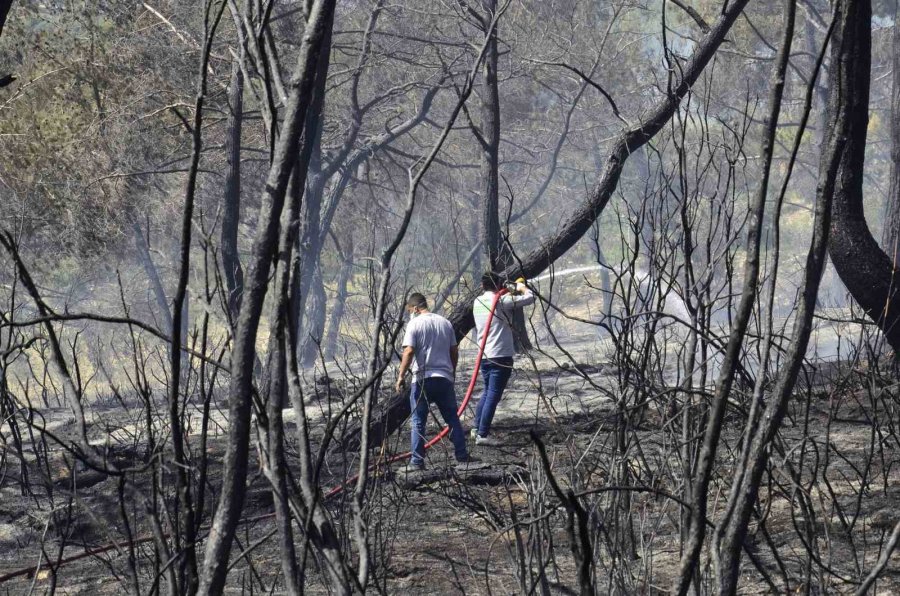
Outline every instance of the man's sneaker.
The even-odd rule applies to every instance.
[[[409,474],[424,471],[425,469],[425,463],[418,463],[410,461],[405,465],[401,467],[399,471],[404,474]]]
[[[464,459],[457,459],[456,470],[458,473],[465,474],[488,468],[489,464],[478,458],[469,455]]]
[[[483,437],[476,434],[475,438],[475,442],[477,446],[487,446],[485,447],[500,446],[502,443],[495,438],[491,437]]]

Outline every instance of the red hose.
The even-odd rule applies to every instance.
[[[474,368],[464,399],[458,409],[457,415],[462,415],[472,396],[477,381],[489,331],[495,314],[496,307],[501,297],[507,293],[507,289],[503,288],[495,293],[485,326],[484,332],[480,340]],[[341,493],[351,483],[358,479],[358,475],[354,475],[341,484],[326,492],[324,496],[326,500]],[[389,457],[386,461],[373,463],[369,468],[370,472],[381,465],[389,464],[409,458],[413,453],[409,451]],[[425,444],[425,449],[429,449],[449,434],[449,426],[445,426],[437,435]]]

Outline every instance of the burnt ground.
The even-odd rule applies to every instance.
[[[531,434],[545,442],[558,484],[584,491],[611,486],[611,477],[626,465],[633,484],[679,495],[677,421],[668,419],[665,404],[650,402],[630,439],[626,458],[614,458],[616,375],[608,366],[579,367],[586,379],[559,355],[521,361],[496,418],[495,431],[505,444],[491,448],[471,446],[479,461],[463,469],[455,465],[447,441],[429,452],[427,471],[407,476],[386,470],[370,486],[370,536],[377,588],[387,593],[450,594],[577,593],[576,568],[566,527],[567,516],[546,481]],[[810,593],[849,593],[877,560],[884,537],[900,516],[897,437],[890,430],[896,423],[896,410],[888,412],[884,406],[898,403],[895,394],[865,392],[856,385],[819,384],[809,401],[797,397],[782,435],[782,451],[773,455],[776,475],[759,500],[767,520],[764,533],[754,521],[747,546],[776,581],[787,572],[794,588],[803,589],[801,578],[812,577]],[[75,464],[59,448],[51,448],[50,466],[40,469],[28,453],[24,469],[11,448],[4,450],[6,471],[0,489],[0,575],[35,565],[43,550],[51,561],[81,555],[89,548],[118,543],[118,547],[68,563],[56,572],[56,593],[119,594],[126,551],[116,479]],[[666,593],[679,555],[678,504],[657,494],[636,492],[627,503],[635,538],[630,556],[617,549],[613,517],[623,498],[610,491],[582,498],[592,516],[597,592]],[[121,465],[146,459],[146,435],[140,431],[140,404],[108,402],[94,405],[92,434]],[[278,556],[273,539],[259,543],[230,573],[229,593],[278,591]],[[244,524],[238,533],[241,550],[273,531],[271,494],[254,458]],[[709,494],[711,517],[721,510],[734,469],[731,453],[738,441],[740,415],[733,413],[726,422],[717,479]],[[218,409],[213,418],[213,432],[208,451],[211,467],[205,506],[208,514],[214,505],[212,495],[219,482],[224,414]],[[47,592],[53,575],[44,561],[38,575],[22,576],[0,584],[0,590],[11,594]],[[900,594],[900,556],[895,556],[873,594]],[[771,592],[745,556],[743,594]],[[323,471],[323,487],[334,486],[350,456],[332,455]],[[67,409],[45,410],[47,428],[64,435],[72,426]],[[312,554],[307,565],[309,593],[326,593]],[[788,458],[802,469],[803,486],[793,487],[782,463]],[[328,504],[336,520],[349,522],[349,506],[339,498]],[[383,454],[407,449],[407,430],[387,442]],[[18,480],[25,469],[32,480],[33,494],[22,494]],[[796,497],[798,491],[809,496],[814,520]],[[598,354],[587,349],[575,358],[598,363]],[[137,545],[139,555],[152,556],[150,542]],[[322,396],[309,398],[312,409],[324,408]],[[154,579],[142,574],[142,590],[148,591]],[[146,536],[147,527],[130,528],[134,537]],[[289,433],[293,413],[284,411]],[[69,537],[60,555],[60,535]],[[777,547],[781,562],[772,557],[771,546]],[[877,431],[869,421],[878,416]]]

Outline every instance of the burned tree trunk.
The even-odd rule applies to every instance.
[[[169,309],[168,301],[159,272],[152,258],[149,243],[140,224],[135,215],[129,217],[138,258],[150,284],[156,305],[165,326],[165,332],[170,332],[172,328],[172,315]]]
[[[196,534],[198,526],[195,521],[194,494],[188,470],[190,463],[190,447],[185,440],[183,413],[181,407],[181,385],[182,369],[188,362],[182,360],[182,347],[187,331],[188,282],[190,274],[190,260],[197,181],[203,144],[202,132],[204,105],[206,99],[208,79],[208,68],[215,32],[225,9],[223,3],[212,16],[209,4],[204,15],[208,26],[200,59],[199,74],[192,126],[192,149],[185,189],[184,206],[182,210],[181,234],[177,283],[172,301],[172,324],[169,349],[169,372],[168,405],[169,423],[175,473],[175,491],[178,501],[178,523],[180,532],[174,532],[178,559],[177,574],[181,594],[194,595],[199,583],[196,554]]]
[[[354,259],[354,245],[352,237],[348,237],[345,247],[338,246],[338,251],[341,256],[341,266],[337,282],[336,294],[325,337],[324,358],[329,359],[333,358],[336,352],[340,333],[340,325],[343,317],[348,295],[348,284],[353,273]]]
[[[0,0],[0,35],[2,35],[3,29],[13,4],[13,0]]]
[[[497,35],[495,30],[489,38],[483,71],[483,81],[481,103],[481,128],[479,141],[481,145],[482,229],[484,235],[483,250],[492,270],[501,270],[501,254],[503,246],[501,235],[499,215],[499,172],[500,112],[497,75],[498,61]],[[497,0],[482,0],[486,14],[486,19],[490,19],[496,9]]]
[[[506,270],[514,260],[501,231],[500,219],[499,186],[500,108],[498,76],[498,67],[499,57],[497,33],[496,28],[489,37],[483,73],[481,134],[479,140],[482,149],[481,170],[482,194],[483,250],[492,271]],[[525,321],[524,312],[520,309],[514,309],[512,313],[512,323],[515,351],[521,353],[531,348]],[[497,9],[497,0],[483,0],[482,5],[485,10],[484,23],[490,22]]]
[[[233,321],[237,319],[237,314],[240,308],[243,289],[243,274],[238,251],[238,228],[240,219],[241,163],[240,165],[243,110],[243,77],[239,62],[235,61],[232,66],[231,80],[228,91],[228,101],[230,109],[226,142],[227,167],[222,214],[221,241],[222,262],[228,295],[228,308]]]
[[[291,305],[291,321],[298,326],[298,337],[302,346],[306,345],[308,322],[309,317],[304,316],[307,305],[314,306],[308,298],[313,285],[320,257],[320,235],[322,202],[328,176],[323,172],[321,140],[322,129],[321,124],[328,70],[330,65],[330,52],[323,52],[319,58],[312,102],[307,118],[302,160],[309,165],[309,173],[305,190],[300,233],[297,240],[298,262],[298,270],[294,272]],[[327,32],[324,42],[326,48],[330,46],[331,34]],[[301,358],[306,353],[305,348],[301,348]]]
[[[871,37],[869,33],[871,8],[868,0],[847,3],[847,11],[862,11],[868,16],[859,16],[854,26],[856,32],[851,35],[862,36],[850,51],[852,55],[840,57],[846,61],[853,61],[856,71],[849,96],[843,99],[849,103],[849,116],[847,146],[841,158],[833,205],[829,254],[839,276],[857,303],[862,307],[866,314],[883,332],[888,342],[896,353],[900,353],[900,295],[895,277],[897,272],[890,258],[880,247],[870,231],[864,215],[863,186],[869,105],[871,50]]]
[[[229,419],[226,454],[223,463],[223,483],[217,508],[210,530],[200,581],[199,594],[217,594],[223,591],[228,570],[231,546],[244,504],[251,423],[251,398],[256,339],[263,306],[268,289],[272,260],[277,248],[279,232],[279,217],[284,205],[289,178],[294,167],[304,167],[304,175],[306,164],[297,165],[299,146],[311,100],[319,54],[323,49],[323,41],[333,22],[335,0],[316,0],[310,12],[285,108],[283,124],[275,149],[262,200],[257,234],[252,249],[242,306],[236,325],[231,360],[231,380],[228,399]]]
[[[304,334],[301,338],[300,359],[301,366],[306,367],[312,366],[318,358],[326,321],[326,306],[327,298],[324,287],[320,265],[315,270],[309,291],[310,295],[307,301],[307,311],[304,324]]]
[[[890,125],[891,147],[891,163],[889,192],[886,202],[886,212],[884,223],[883,240],[882,244],[895,270],[900,262],[900,248],[898,244],[900,240],[900,2],[896,10],[892,36],[893,58],[893,78],[891,94],[891,121]]]
[[[13,3],[13,0],[0,0],[0,35],[1,35]],[[12,73],[0,73],[0,88],[4,87],[12,83],[16,78]]]

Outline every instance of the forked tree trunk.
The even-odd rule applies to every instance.
[[[869,105],[869,69],[871,62],[871,40],[869,32],[871,7],[868,0],[857,0],[841,4],[854,14],[858,11],[864,12],[853,26],[862,39],[847,52],[853,52],[853,56],[841,56],[846,61],[852,60],[856,68],[865,70],[856,76],[851,93],[844,100],[850,102],[849,130],[846,150],[842,153],[834,200],[829,247],[829,254],[839,276],[857,303],[862,307],[866,314],[883,332],[888,342],[896,353],[900,354],[900,294],[894,266],[890,258],[880,247],[870,231],[864,215],[863,186]]]
[[[227,575],[232,543],[244,504],[251,423],[251,399],[256,339],[263,306],[268,289],[271,266],[278,245],[280,215],[284,206],[287,187],[293,168],[302,166],[305,172],[306,164],[297,165],[299,146],[312,96],[317,64],[323,41],[332,24],[335,0],[316,0],[313,4],[303,37],[284,112],[283,124],[277,142],[261,203],[257,234],[252,247],[242,304],[235,329],[231,361],[231,380],[228,397],[229,417],[226,452],[223,463],[222,484],[218,505],[210,529],[203,566],[199,594],[219,594],[223,592]]]
[[[173,453],[173,464],[177,502],[177,526],[173,531],[175,549],[177,553],[177,572],[180,593],[193,596],[199,585],[196,551],[198,525],[195,521],[194,497],[191,477],[188,472],[190,464],[190,447],[183,432],[184,414],[182,407],[181,379],[189,367],[189,358],[182,358],[182,350],[187,333],[188,284],[190,273],[193,222],[198,176],[203,145],[202,135],[204,108],[208,85],[208,66],[215,33],[224,11],[224,3],[215,8],[215,15],[211,14],[212,5],[208,3],[204,16],[207,24],[202,48],[191,132],[191,154],[187,175],[181,221],[181,229],[176,284],[172,301],[172,326],[169,345],[168,414],[169,432]]]

